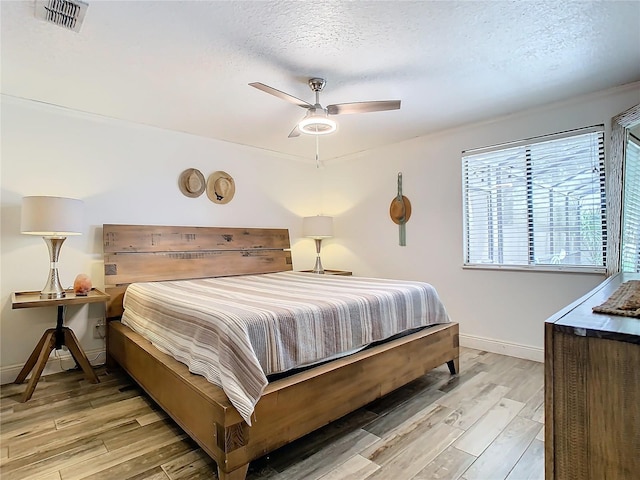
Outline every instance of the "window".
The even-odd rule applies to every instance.
[[[632,134],[630,134],[626,145],[624,172],[623,215],[622,224],[621,267],[622,272],[640,272],[640,140]]]
[[[463,152],[464,262],[466,266],[513,268],[531,268],[553,270],[584,270],[604,272],[606,264],[606,228],[604,150],[604,126],[601,125],[523,141]]]

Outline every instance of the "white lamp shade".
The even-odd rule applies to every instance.
[[[303,236],[309,237],[317,239],[328,238],[333,236],[333,217],[318,215],[319,216],[305,217],[303,219]]]
[[[65,236],[82,234],[84,223],[83,215],[84,203],[80,200],[68,198],[47,196],[29,196],[23,198],[21,217],[21,233],[42,236]]]

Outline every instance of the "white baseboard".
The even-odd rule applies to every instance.
[[[47,375],[64,371],[75,367],[75,362],[70,353],[66,350],[59,350],[55,357],[56,352],[54,349],[43,371],[42,375]],[[0,384],[4,385],[13,382],[22,368],[22,364],[0,368]],[[85,352],[89,360],[92,365],[101,365],[105,363],[105,348],[100,349],[90,350]]]
[[[506,342],[494,339],[469,335],[460,334],[459,338],[461,346],[514,357],[540,362],[544,362],[544,349],[530,346]]]

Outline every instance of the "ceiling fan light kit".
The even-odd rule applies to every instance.
[[[325,108],[319,103],[319,94],[323,89],[326,83],[324,79],[315,77],[309,79],[307,83],[315,95],[315,104],[311,104],[291,95],[259,82],[248,83],[253,87],[275,96],[307,110],[305,117],[299,122],[289,135],[289,137],[297,137],[301,133],[313,135],[323,135],[332,133],[337,130],[337,123],[328,116],[342,114],[365,113],[379,111],[400,109],[401,100],[373,101],[348,103],[329,105]]]
[[[316,135],[320,135],[329,134],[335,132],[337,128],[336,122],[328,117],[328,113],[325,109],[314,107],[316,108],[310,108],[304,118],[298,123],[298,128],[302,133]]]

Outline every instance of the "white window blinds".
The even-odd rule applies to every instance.
[[[640,272],[640,139],[630,134],[626,145],[624,171],[623,213],[622,228],[621,265],[621,270],[625,272]]]
[[[606,255],[605,175],[604,168],[604,125],[593,127],[491,147],[463,152],[464,262],[466,266],[560,269],[584,269],[604,271]]]

